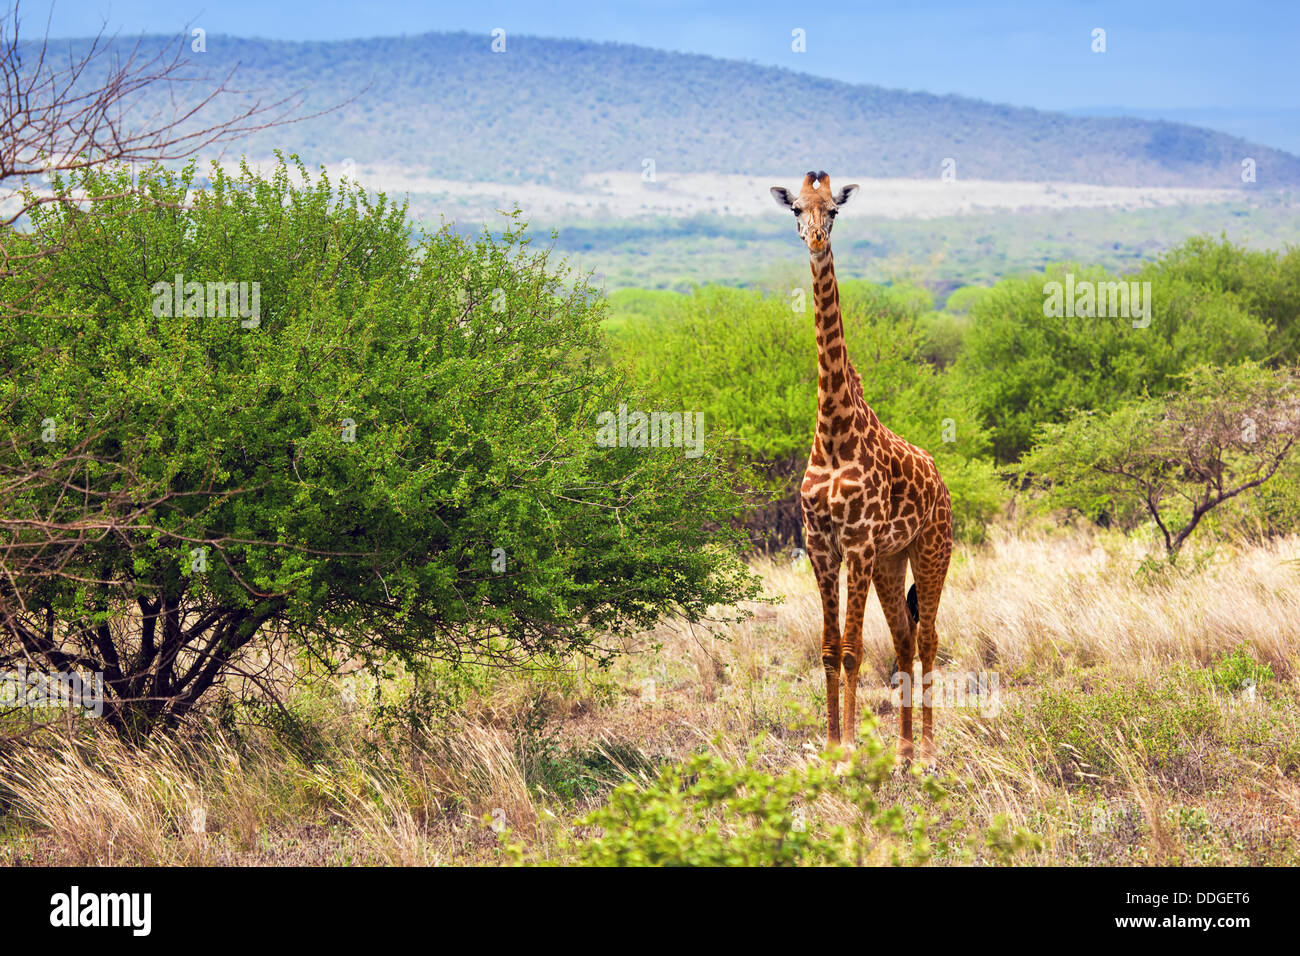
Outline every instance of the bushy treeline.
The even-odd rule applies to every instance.
[[[1179,375],[1199,365],[1226,366],[1249,360],[1280,364],[1294,363],[1300,355],[1300,247],[1283,252],[1253,251],[1226,242],[1198,236],[1132,275],[1120,276],[1077,265],[1057,265],[1040,274],[1004,280],[977,295],[960,327],[946,327],[956,377],[970,396],[991,439],[998,464],[1012,464],[1028,451],[1041,424],[1064,421],[1071,409],[1108,410],[1127,398],[1163,394],[1174,388]],[[1065,282],[1072,274],[1074,287],[1089,281],[1095,288],[1111,282],[1150,284],[1149,316],[1045,317],[1045,285]]]
[[[1017,467],[1048,431],[1082,413],[1106,413],[1138,400],[1169,395],[1197,368],[1236,367],[1246,362],[1284,368],[1300,360],[1300,250],[1254,251],[1220,240],[1197,236],[1131,275],[1116,275],[1099,268],[1062,264],[986,287],[959,288],[938,310],[929,291],[912,285],[877,285],[857,280],[840,282],[848,351],[862,377],[867,400],[891,429],[933,454],[953,494],[959,536],[978,541],[989,518],[1010,498]],[[797,512],[794,492],[811,442],[817,384],[811,297],[789,289],[749,290],[702,285],[686,295],[626,289],[612,294],[612,347],[663,400],[699,410],[734,437],[736,455],[766,473],[788,512]],[[1273,484],[1247,499],[1270,529],[1285,527],[1300,517],[1296,508],[1285,508],[1283,488],[1294,487],[1297,467],[1288,459]],[[1096,294],[1073,315],[1052,313],[1055,283],[1060,296],[1090,287]],[[798,525],[787,513],[783,529]]]

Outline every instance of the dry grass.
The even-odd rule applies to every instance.
[[[1293,676],[1300,651],[1295,639],[1300,633],[1300,543],[1293,537],[1250,549],[1223,543],[1196,573],[1143,568],[1144,551],[1125,537],[1086,535],[1023,537],[1001,532],[980,550],[962,549],[956,554],[940,610],[941,660],[950,667],[1059,673],[1065,664],[1104,662],[1156,668],[1174,660],[1200,664],[1244,644],[1282,675]],[[819,655],[820,602],[808,570],[781,562],[762,567],[773,591],[788,597],[778,619],[813,659]],[[869,660],[886,669],[893,657],[889,636],[874,598],[868,604],[864,633]]]
[[[239,764],[224,739],[214,736],[205,743],[210,762],[195,766],[189,745],[161,738],[137,750],[108,734],[94,732],[81,741],[50,739],[38,746],[19,749],[5,759],[5,791],[17,814],[54,836],[62,861],[78,865],[195,864],[210,862],[208,838],[209,806],[218,805],[236,832],[256,832],[256,814],[248,802],[254,790],[240,772],[233,779],[228,772]]]
[[[752,618],[719,634],[671,623],[631,643],[612,671],[572,671],[560,679],[514,676],[483,682],[459,716],[390,732],[369,714],[340,705],[333,684],[309,685],[292,705],[312,723],[317,746],[307,748],[265,728],[243,728],[234,736],[210,730],[134,748],[85,726],[70,740],[53,733],[0,754],[0,861],[102,864],[289,863],[409,865],[500,861],[496,830],[504,826],[537,857],[564,861],[573,819],[602,803],[610,787],[623,779],[650,780],[656,766],[706,749],[734,761],[756,746],[765,765],[779,770],[816,758],[823,716],[819,601],[808,568],[766,560],[757,567],[782,604],[757,606]],[[1004,818],[1041,836],[1043,848],[1026,861],[1077,864],[1295,863],[1300,832],[1300,538],[1251,547],[1224,545],[1175,571],[1147,565],[1142,550],[1123,537],[1073,532],[1054,536],[995,535],[988,545],[956,554],[939,619],[941,675],[996,674],[1001,694],[996,711],[966,706],[942,707],[937,716],[941,769],[950,776],[950,814],[981,830]],[[874,597],[868,605],[861,697],[886,739],[895,719],[887,682],[893,651]],[[904,805],[916,797],[914,779],[887,781],[881,797]],[[1258,668],[1258,686],[1246,694],[1231,661]],[[820,803],[832,817],[841,811],[830,798]]]
[[[311,763],[270,733],[249,733],[237,742],[214,730],[174,739],[161,737],[137,748],[96,727],[84,727],[73,737],[50,735],[35,746],[15,748],[0,756],[3,775],[0,796],[8,806],[9,842],[0,841],[12,862],[44,862],[77,865],[190,865],[248,863],[427,865],[450,862],[495,841],[482,834],[481,820],[498,821],[527,838],[535,833],[538,815],[509,737],[502,732],[458,721],[454,726],[376,753],[358,738],[341,740],[325,762]]]

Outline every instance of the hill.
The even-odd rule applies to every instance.
[[[650,158],[659,173],[797,174],[810,167],[849,171],[854,177],[938,179],[945,157],[955,160],[958,180],[1047,181],[1142,187],[1240,187],[1241,159],[1254,158],[1259,188],[1300,185],[1300,158],[1235,137],[1187,125],[1133,118],[1071,116],[973,100],[844,83],[779,68],[619,44],[508,35],[505,53],[493,53],[490,35],[432,33],[419,36],[328,42],[284,42],[211,35],[205,53],[184,53],[212,77],[238,65],[237,87],[271,97],[303,88],[306,111],[346,104],[329,115],[254,135],[239,146],[252,156],[264,156],[278,146],[333,168],[343,161],[396,164],[421,175],[467,181],[530,182],[565,187],[596,171],[636,171]],[[146,49],[176,42],[149,36]],[[65,41],[76,51],[87,41]],[[142,110],[165,105],[145,100]]]

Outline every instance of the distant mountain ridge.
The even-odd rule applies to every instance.
[[[658,171],[756,174],[819,168],[881,178],[939,178],[945,159],[952,159],[958,179],[1053,181],[1141,187],[1241,187],[1242,160],[1254,159],[1257,189],[1300,186],[1300,157],[1199,127],[1145,119],[1074,116],[967,99],[845,83],[769,66],[618,44],[507,35],[505,53],[494,53],[488,34],[432,33],[419,36],[328,42],[287,42],[208,35],[204,54],[185,53],[215,77],[239,63],[235,86],[271,97],[306,87],[305,111],[318,110],[361,96],[328,116],[255,134],[236,148],[259,157],[278,147],[334,169],[343,161],[401,163],[426,175],[479,181],[569,184],[587,172],[640,170],[649,159]],[[176,42],[150,36],[145,46]]]

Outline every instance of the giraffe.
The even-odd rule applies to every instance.
[[[823,610],[822,660],[827,681],[827,748],[855,744],[857,679],[862,657],[862,625],[867,596],[873,582],[892,637],[903,691],[899,713],[897,758],[901,765],[913,760],[913,661],[919,650],[923,690],[931,687],[938,641],[934,622],[952,550],[951,498],[931,456],[887,429],[865,401],[861,380],[847,354],[830,242],[834,217],[860,187],[849,184],[833,195],[826,172],[807,172],[797,196],[779,185],[770,189],[778,204],[794,212],[799,235],[808,246],[813,283],[818,364],[818,405],[814,439],[800,491],[807,553],[817,579]],[[929,769],[935,765],[931,695],[922,694],[921,762]],[[847,567],[846,616],[842,635],[839,621],[840,563]],[[840,724],[839,691],[843,669],[844,724]],[[905,596],[906,570],[910,562],[915,583]]]

